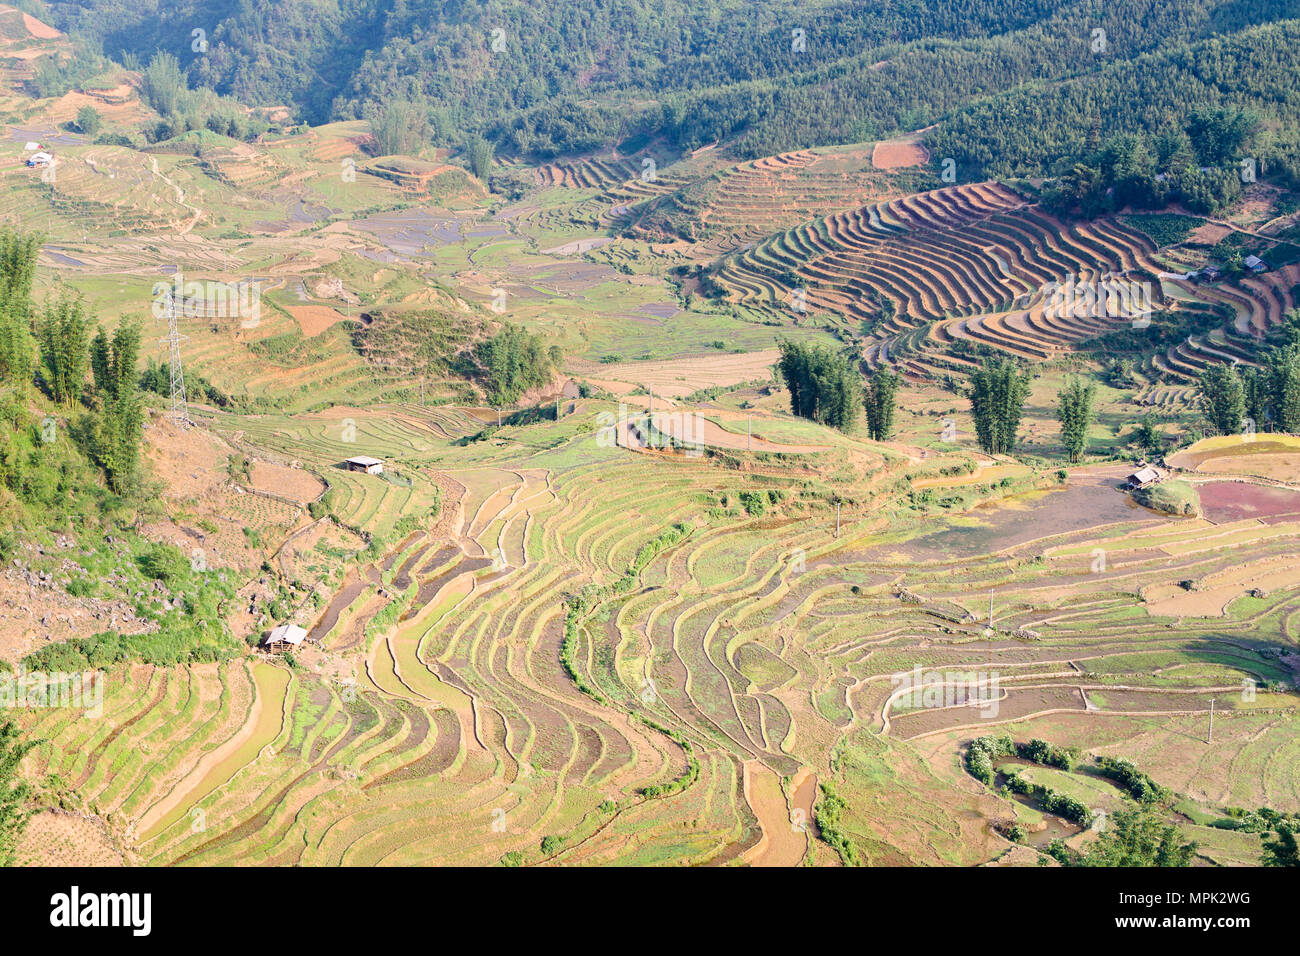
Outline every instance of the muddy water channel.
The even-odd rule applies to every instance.
[[[1033,830],[1023,824],[1026,831],[1025,844],[1043,850],[1056,839],[1065,840],[1082,832],[1083,828],[1053,814],[1042,811],[1034,797],[1009,791],[1006,796],[1034,811],[1040,815],[1045,826],[1041,829]],[[1008,774],[1038,766],[1030,761],[1014,757],[1007,757],[998,761],[993,788],[999,791],[1006,782]]]

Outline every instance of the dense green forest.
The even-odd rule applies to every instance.
[[[106,55],[147,64],[160,49],[174,56],[191,83],[254,105],[290,104],[306,122],[400,113],[428,145],[457,145],[482,134],[503,154],[539,159],[621,145],[626,151],[653,143],[677,151],[727,139],[745,157],[943,125],[929,134],[935,160],[951,159],[957,180],[1046,174],[1115,135],[1147,137],[1185,128],[1193,108],[1255,108],[1262,134],[1250,144],[1262,173],[1294,174],[1300,165],[1300,105],[1282,81],[1300,68],[1300,21],[1294,0],[1190,0],[1171,5],[1160,0],[906,0],[902,2],[828,2],[811,9],[791,1],[644,4],[630,0],[559,0],[546,4],[428,0],[351,0],[255,4],[248,0],[56,0],[45,5],[56,26],[100,39]]]

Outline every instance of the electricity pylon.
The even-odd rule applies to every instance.
[[[190,425],[181,361],[180,341],[189,337],[179,334],[175,304],[172,290],[167,290],[165,308],[168,326],[168,335],[160,340],[160,344],[168,344],[169,350],[170,394],[171,418],[180,426]]]

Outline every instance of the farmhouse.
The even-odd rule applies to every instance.
[[[1126,482],[1127,487],[1131,489],[1143,488],[1160,481],[1161,477],[1160,473],[1153,467],[1146,466],[1131,474],[1127,477]]]
[[[27,159],[26,164],[29,167],[43,167],[51,164],[54,158],[52,154],[44,151],[38,151]]]
[[[1265,261],[1254,255],[1250,255],[1243,260],[1243,264],[1252,272],[1257,274],[1267,271],[1270,267]]]
[[[344,463],[347,470],[364,472],[370,474],[379,474],[383,473],[383,462],[379,459],[367,456],[357,456],[347,459]]]
[[[1198,274],[1201,278],[1211,282],[1219,280],[1222,276],[1222,272],[1220,268],[1212,265],[1207,265],[1200,270]]]
[[[282,624],[273,629],[264,640],[263,646],[269,649],[280,650],[300,645],[306,637],[307,633],[305,629],[296,625],[288,624]]]

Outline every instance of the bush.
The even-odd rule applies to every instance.
[[[1008,735],[987,735],[973,740],[966,754],[966,765],[968,772],[989,787],[993,784],[995,776],[993,760],[999,757],[1017,754],[1016,746]]]
[[[173,545],[162,543],[155,543],[143,554],[137,558],[137,563],[142,573],[151,579],[160,580],[170,587],[184,580],[190,571],[190,564],[180,549]]]
[[[552,835],[546,835],[541,842],[541,850],[544,855],[549,856],[553,855],[561,850],[565,841],[562,836]]]
[[[1129,761],[1113,757],[1099,756],[1097,760],[1097,769],[1103,775],[1115,781],[1140,803],[1153,803],[1167,801],[1172,795],[1170,790],[1157,784],[1146,774]]]

